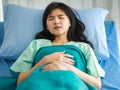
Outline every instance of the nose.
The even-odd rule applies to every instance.
[[[57,25],[55,24],[59,24],[59,18],[57,16],[54,20],[54,24]]]

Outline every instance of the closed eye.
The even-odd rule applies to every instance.
[[[48,21],[54,20],[56,18],[53,16],[49,16],[47,17]],[[57,15],[57,18],[60,19],[64,19],[66,17],[63,15]]]
[[[64,19],[64,17],[62,16],[60,16],[59,19]]]
[[[49,16],[47,17],[48,21],[53,20],[55,18],[53,16]]]
[[[48,17],[48,21],[54,20],[54,17]]]

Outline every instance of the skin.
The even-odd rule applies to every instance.
[[[55,70],[68,70],[73,72],[81,78],[88,84],[91,84],[95,86],[99,89],[101,88],[101,81],[100,77],[94,77],[86,73],[85,73],[73,66],[75,62],[70,58],[72,58],[74,57],[68,54],[65,54],[64,50],[63,52],[56,52],[46,56],[41,59],[43,60],[41,60],[33,67],[29,70],[30,71],[20,73],[19,75],[17,84],[18,84],[24,80],[30,75],[33,70],[40,66],[45,65],[43,64],[48,64],[48,65],[44,67],[42,71]],[[52,40],[52,44],[55,45],[59,45],[64,44],[68,42],[69,42],[67,38],[67,35],[69,28],[71,25],[69,18],[67,16],[64,11],[58,8],[56,9],[55,9],[48,15],[46,25],[47,23],[47,28],[54,36],[55,34],[55,38],[53,42]]]

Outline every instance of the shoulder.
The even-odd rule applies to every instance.
[[[72,41],[72,45],[76,46],[77,47],[86,55],[90,54],[94,54],[94,52],[92,48],[91,48],[89,44],[82,42],[76,42]]]
[[[90,49],[88,50],[92,49],[89,44],[82,42],[76,42],[72,41],[73,45],[74,45],[81,49],[85,49],[87,50]]]
[[[34,45],[50,45],[51,43],[51,41],[47,39],[36,39],[34,40],[29,44]]]
[[[47,39],[46,39],[36,39],[31,42],[32,43],[47,43],[51,41]]]
[[[47,46],[51,46],[51,41],[47,39],[35,39],[37,40],[33,40],[30,44],[30,47],[36,47],[37,50],[42,47]]]

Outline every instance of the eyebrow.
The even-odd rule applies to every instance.
[[[55,16],[49,15],[48,14],[48,18],[53,18]],[[60,17],[61,16],[66,16],[64,15],[56,15]]]

